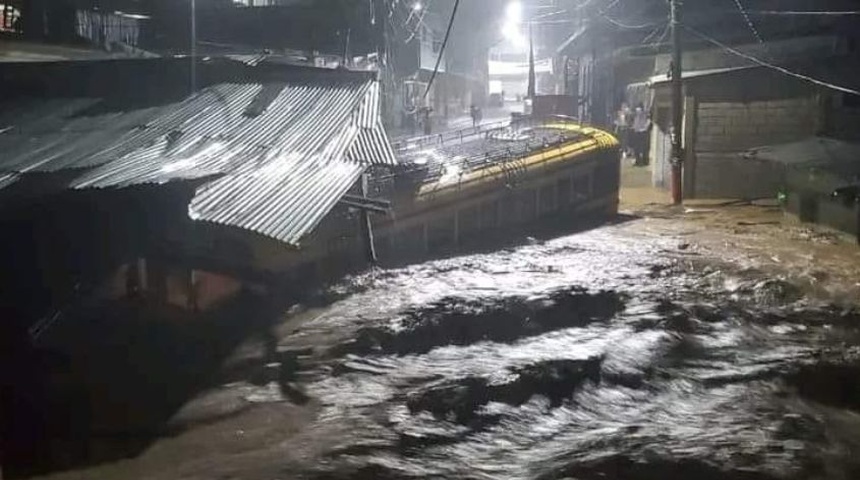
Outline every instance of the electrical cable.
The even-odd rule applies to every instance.
[[[408,17],[404,19],[404,15],[402,11],[398,6],[402,4],[396,3],[393,11],[394,17],[392,23],[394,25],[396,25],[395,30],[397,30],[402,34],[403,38],[405,38],[414,32],[408,26]]]
[[[612,24],[620,28],[632,30],[639,30],[649,28],[660,25],[660,23],[651,23],[639,25],[629,25],[612,18],[604,13],[600,13],[601,16]]]
[[[667,21],[664,27],[663,32],[659,38],[655,41],[650,44],[649,43],[649,47],[653,49],[657,49],[664,41],[671,30],[671,26],[669,21]]]
[[[424,26],[423,18],[426,13],[426,8],[421,10],[423,11],[417,17],[416,26],[414,29],[410,29],[411,33],[407,39],[405,43],[411,42],[418,33],[423,25]],[[409,23],[412,18],[414,12],[410,12],[410,13],[406,20],[405,26],[408,28]]]
[[[758,42],[761,44],[765,44],[763,40],[759,33],[740,0],[733,0],[749,28]]]
[[[460,0],[456,0],[447,27],[445,36],[438,55],[434,69],[424,93],[423,98],[426,99],[430,91],[430,89],[436,77],[449,39],[460,2]]]
[[[556,11],[543,14],[539,15],[536,16],[531,18],[531,22],[536,22],[536,21],[544,18],[561,14],[569,13],[568,10],[558,10],[560,11]]]
[[[652,27],[661,25],[659,23],[651,23],[639,25],[632,25],[626,24],[609,16],[607,12],[616,6],[621,0],[613,0],[609,5],[598,11],[598,14],[615,26],[623,29],[634,30],[638,30]]]
[[[860,15],[860,11],[789,11],[767,10],[747,10],[747,13],[751,15],[770,16],[855,16]]]
[[[647,42],[655,37],[661,29],[661,27],[665,28],[665,24],[659,24],[644,38],[642,40],[639,45],[643,45],[647,43]]]
[[[786,69],[786,68],[771,64],[754,56],[744,53],[686,25],[680,24],[683,28],[695,36],[710,43],[722,48],[728,52],[753,62],[763,67],[769,68],[782,73],[811,83],[845,93],[856,95],[860,96],[860,91],[837,85]]]

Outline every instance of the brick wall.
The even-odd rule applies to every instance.
[[[818,118],[818,105],[814,96],[789,99],[761,101],[742,103],[699,103],[695,146],[696,152],[739,152],[754,147],[798,140],[816,134]]]

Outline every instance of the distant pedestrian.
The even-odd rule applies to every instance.
[[[631,156],[630,145],[630,129],[632,122],[632,112],[629,106],[625,101],[616,113],[616,117],[614,121],[615,127],[615,132],[621,145],[623,156]]]
[[[470,108],[470,116],[472,120],[473,126],[473,127],[477,127],[479,123],[478,114],[478,109],[475,105],[471,105]]]
[[[633,115],[632,134],[632,146],[634,153],[635,161],[634,165],[643,166],[648,164],[648,136],[651,124],[651,120],[647,111],[641,102],[636,108]]]
[[[140,275],[139,266],[137,261],[133,261],[128,264],[126,271],[125,285],[126,289],[126,295],[128,299],[135,299],[139,297],[140,293]]]
[[[432,108],[428,107],[422,107],[421,113],[424,135],[428,135],[428,136],[432,134],[432,129],[430,113],[432,112]]]

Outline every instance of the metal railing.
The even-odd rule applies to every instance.
[[[437,134],[406,138],[392,142],[392,146],[396,154],[401,154],[414,149],[421,149],[432,146],[444,145],[456,141],[462,142],[464,139],[471,140],[475,137],[485,135],[489,132],[500,130],[507,128],[511,125],[511,120],[505,120],[480,125],[476,127],[470,127],[463,129],[451,130]]]
[[[404,138],[392,142],[392,147],[396,154],[400,155],[416,149],[422,149],[432,146],[442,146],[455,142],[471,141],[478,137],[486,137],[491,133],[505,130],[510,128],[514,131],[542,126],[552,122],[570,122],[583,126],[584,124],[577,118],[560,115],[545,117],[521,116],[512,119],[482,124],[476,127],[468,127],[463,129],[451,130],[437,134]]]
[[[524,157],[540,153],[546,155],[558,151],[581,135],[560,134],[558,138],[549,141],[545,138],[511,139],[501,142],[495,148],[482,148],[479,153],[461,152],[447,152],[450,157],[458,159],[440,164],[404,164],[391,174],[378,176],[372,179],[378,190],[383,191],[391,188],[390,182],[396,178],[416,174],[422,176],[418,183],[426,183],[439,179],[444,173],[443,169],[452,167],[460,172],[461,176],[475,170],[491,165],[498,165],[510,183],[515,183],[518,176],[525,172]],[[514,134],[552,124],[565,123],[574,123],[579,126],[584,126],[578,119],[560,116],[535,118],[525,117],[508,121],[455,131],[433,136],[418,137],[403,141],[409,144],[408,148],[399,152],[402,157],[418,152],[432,146],[443,147],[476,141],[481,138],[491,138],[494,133],[509,131]]]

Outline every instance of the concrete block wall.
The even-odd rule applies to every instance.
[[[785,207],[786,211],[796,216],[802,222],[823,224],[854,236],[860,236],[860,205],[854,204],[845,204],[823,195],[814,192],[790,191],[787,203]]]
[[[826,134],[835,138],[852,141],[860,141],[860,131],[857,127],[860,123],[860,108],[835,108],[831,115],[831,125],[829,125]]]
[[[695,147],[697,152],[738,152],[759,146],[794,141],[816,133],[818,118],[818,104],[814,96],[788,99],[761,101],[742,103],[738,102],[724,103],[699,103]]]
[[[696,157],[696,167],[695,198],[733,198],[754,199],[765,198],[776,199],[779,191],[785,181],[785,168],[780,164],[773,162],[744,158],[736,153],[698,153]]]

